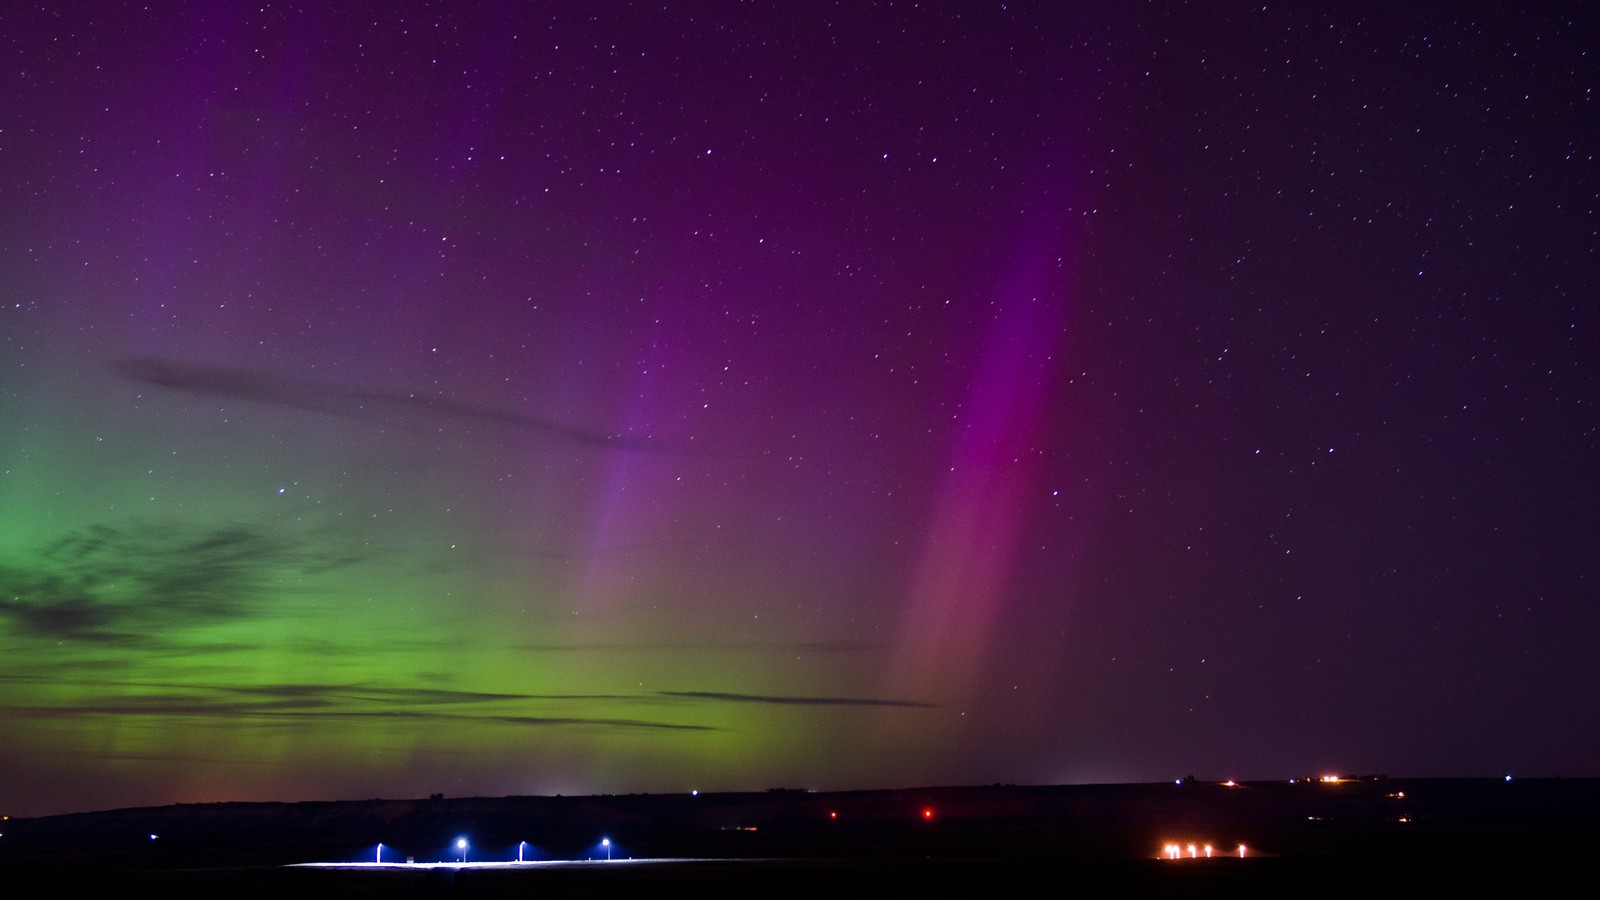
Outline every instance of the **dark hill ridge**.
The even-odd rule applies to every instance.
[[[1586,851],[1599,834],[1600,779],[1354,779],[1337,782],[1248,782],[1233,786],[1213,782],[1049,787],[989,786],[817,793],[783,790],[755,793],[677,794],[192,804],[106,811],[7,821],[0,842],[0,865],[8,868],[87,859],[104,868],[165,867],[200,859],[216,864],[251,866],[313,861],[371,861],[381,841],[388,860],[442,861],[456,858],[456,838],[466,837],[472,861],[515,860],[521,841],[528,859],[583,859],[606,855],[598,842],[607,836],[617,857],[870,859],[890,857],[1087,860],[1154,858],[1166,841],[1213,843],[1221,855],[1244,843],[1252,856],[1336,855],[1545,857]]]

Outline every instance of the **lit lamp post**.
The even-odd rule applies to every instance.
[[[611,859],[611,843],[608,838],[602,838],[601,844],[606,849],[606,857],[609,862]]]
[[[383,846],[381,842],[376,845],[375,862],[377,864],[381,864],[381,853]]]
[[[524,848],[526,845],[526,841],[519,841],[518,848],[518,862],[520,863],[524,861],[523,856]]]
[[[461,856],[461,862],[465,864],[467,857],[468,841],[464,838],[459,838],[456,845],[460,852]]]

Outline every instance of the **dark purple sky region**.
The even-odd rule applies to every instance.
[[[255,3],[11,4],[0,19],[0,722],[0,809],[19,814],[194,800],[1135,780],[1373,771],[1413,775],[1600,775],[1597,560],[1600,17],[1588,6],[1097,3]]]

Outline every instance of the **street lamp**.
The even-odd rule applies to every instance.
[[[457,840],[456,845],[460,852],[461,856],[461,862],[465,864],[467,857],[468,841],[463,837]]]
[[[376,845],[375,864],[381,864],[381,853],[383,846],[381,842]]]
[[[609,862],[611,859],[611,843],[608,837],[604,837],[601,842],[602,846],[606,849],[607,859]]]
[[[525,841],[519,841],[518,848],[518,862],[520,863],[524,861],[523,856],[524,848],[527,842]]]

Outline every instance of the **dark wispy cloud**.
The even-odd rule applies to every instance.
[[[81,679],[54,684],[95,689],[74,703],[15,703],[0,708],[0,714],[8,718],[64,720],[100,716],[148,718],[183,717],[250,721],[259,724],[375,719],[466,722],[471,721],[535,727],[578,726],[706,732],[717,728],[700,724],[610,716],[524,714],[515,710],[518,704],[580,703],[587,707],[647,701],[654,695],[552,694],[499,693],[353,684],[285,684],[197,686],[139,680]],[[0,681],[42,684],[44,679],[24,674],[0,675]]]
[[[15,630],[26,636],[78,642],[127,646],[142,641],[139,635],[109,630],[117,615],[112,607],[80,592],[76,586],[53,579],[7,568],[0,568],[0,617],[7,619]]]
[[[662,691],[659,695],[668,697],[738,703],[785,705],[844,706],[916,708],[935,708],[936,704],[917,701],[896,699],[850,698],[803,696],[761,695],[725,692],[697,691]]]
[[[0,706],[0,714],[10,719],[36,719],[65,720],[96,716],[214,718],[237,722],[251,721],[256,723],[293,722],[298,724],[369,719],[396,719],[431,722],[481,722],[534,727],[587,726],[594,727],[702,732],[722,730],[717,727],[690,723],[609,717],[508,715],[492,714],[479,715],[421,710],[319,709],[314,701],[265,701],[250,703],[233,703],[198,700],[194,698],[155,697],[124,700],[120,702],[94,702],[66,705],[20,705]]]
[[[884,645],[874,643],[839,641],[749,642],[704,642],[587,642],[532,644],[519,645],[519,649],[531,652],[552,653],[610,651],[723,651],[732,652],[747,651],[797,653],[856,653],[880,650]]]
[[[141,697],[148,697],[153,690],[191,691],[193,696],[240,694],[306,701],[324,705],[339,701],[352,701],[424,705],[477,704],[505,701],[637,702],[654,698],[654,694],[595,694],[483,692],[420,687],[399,687],[361,683],[287,683],[239,685],[219,684],[204,685],[145,679],[70,678],[26,672],[0,673],[0,682],[27,683],[140,692]]]
[[[397,688],[360,685],[308,684],[278,684],[262,686],[226,686],[217,689],[229,692],[290,698],[334,698],[383,703],[440,704],[480,703],[498,701],[534,699],[534,695],[453,690],[430,688]]]
[[[722,730],[714,726],[634,719],[576,716],[532,716],[510,715],[472,716],[401,711],[364,711],[347,715],[358,717],[449,719],[470,719],[515,725],[538,726],[596,726],[621,728],[684,731],[711,731]]]
[[[207,395],[286,407],[419,430],[443,418],[528,431],[582,446],[621,450],[665,451],[672,448],[661,442],[604,433],[553,420],[528,416],[432,396],[345,386],[164,359],[134,358],[114,362],[114,369],[125,378],[192,394]]]
[[[260,612],[269,588],[284,577],[298,577],[354,564],[358,556],[330,551],[321,542],[288,539],[242,525],[203,527],[135,523],[119,526],[100,524],[76,531],[46,546],[26,564],[0,564],[0,621],[13,636],[81,644],[154,649],[169,645],[170,637],[193,628],[247,618]]]

